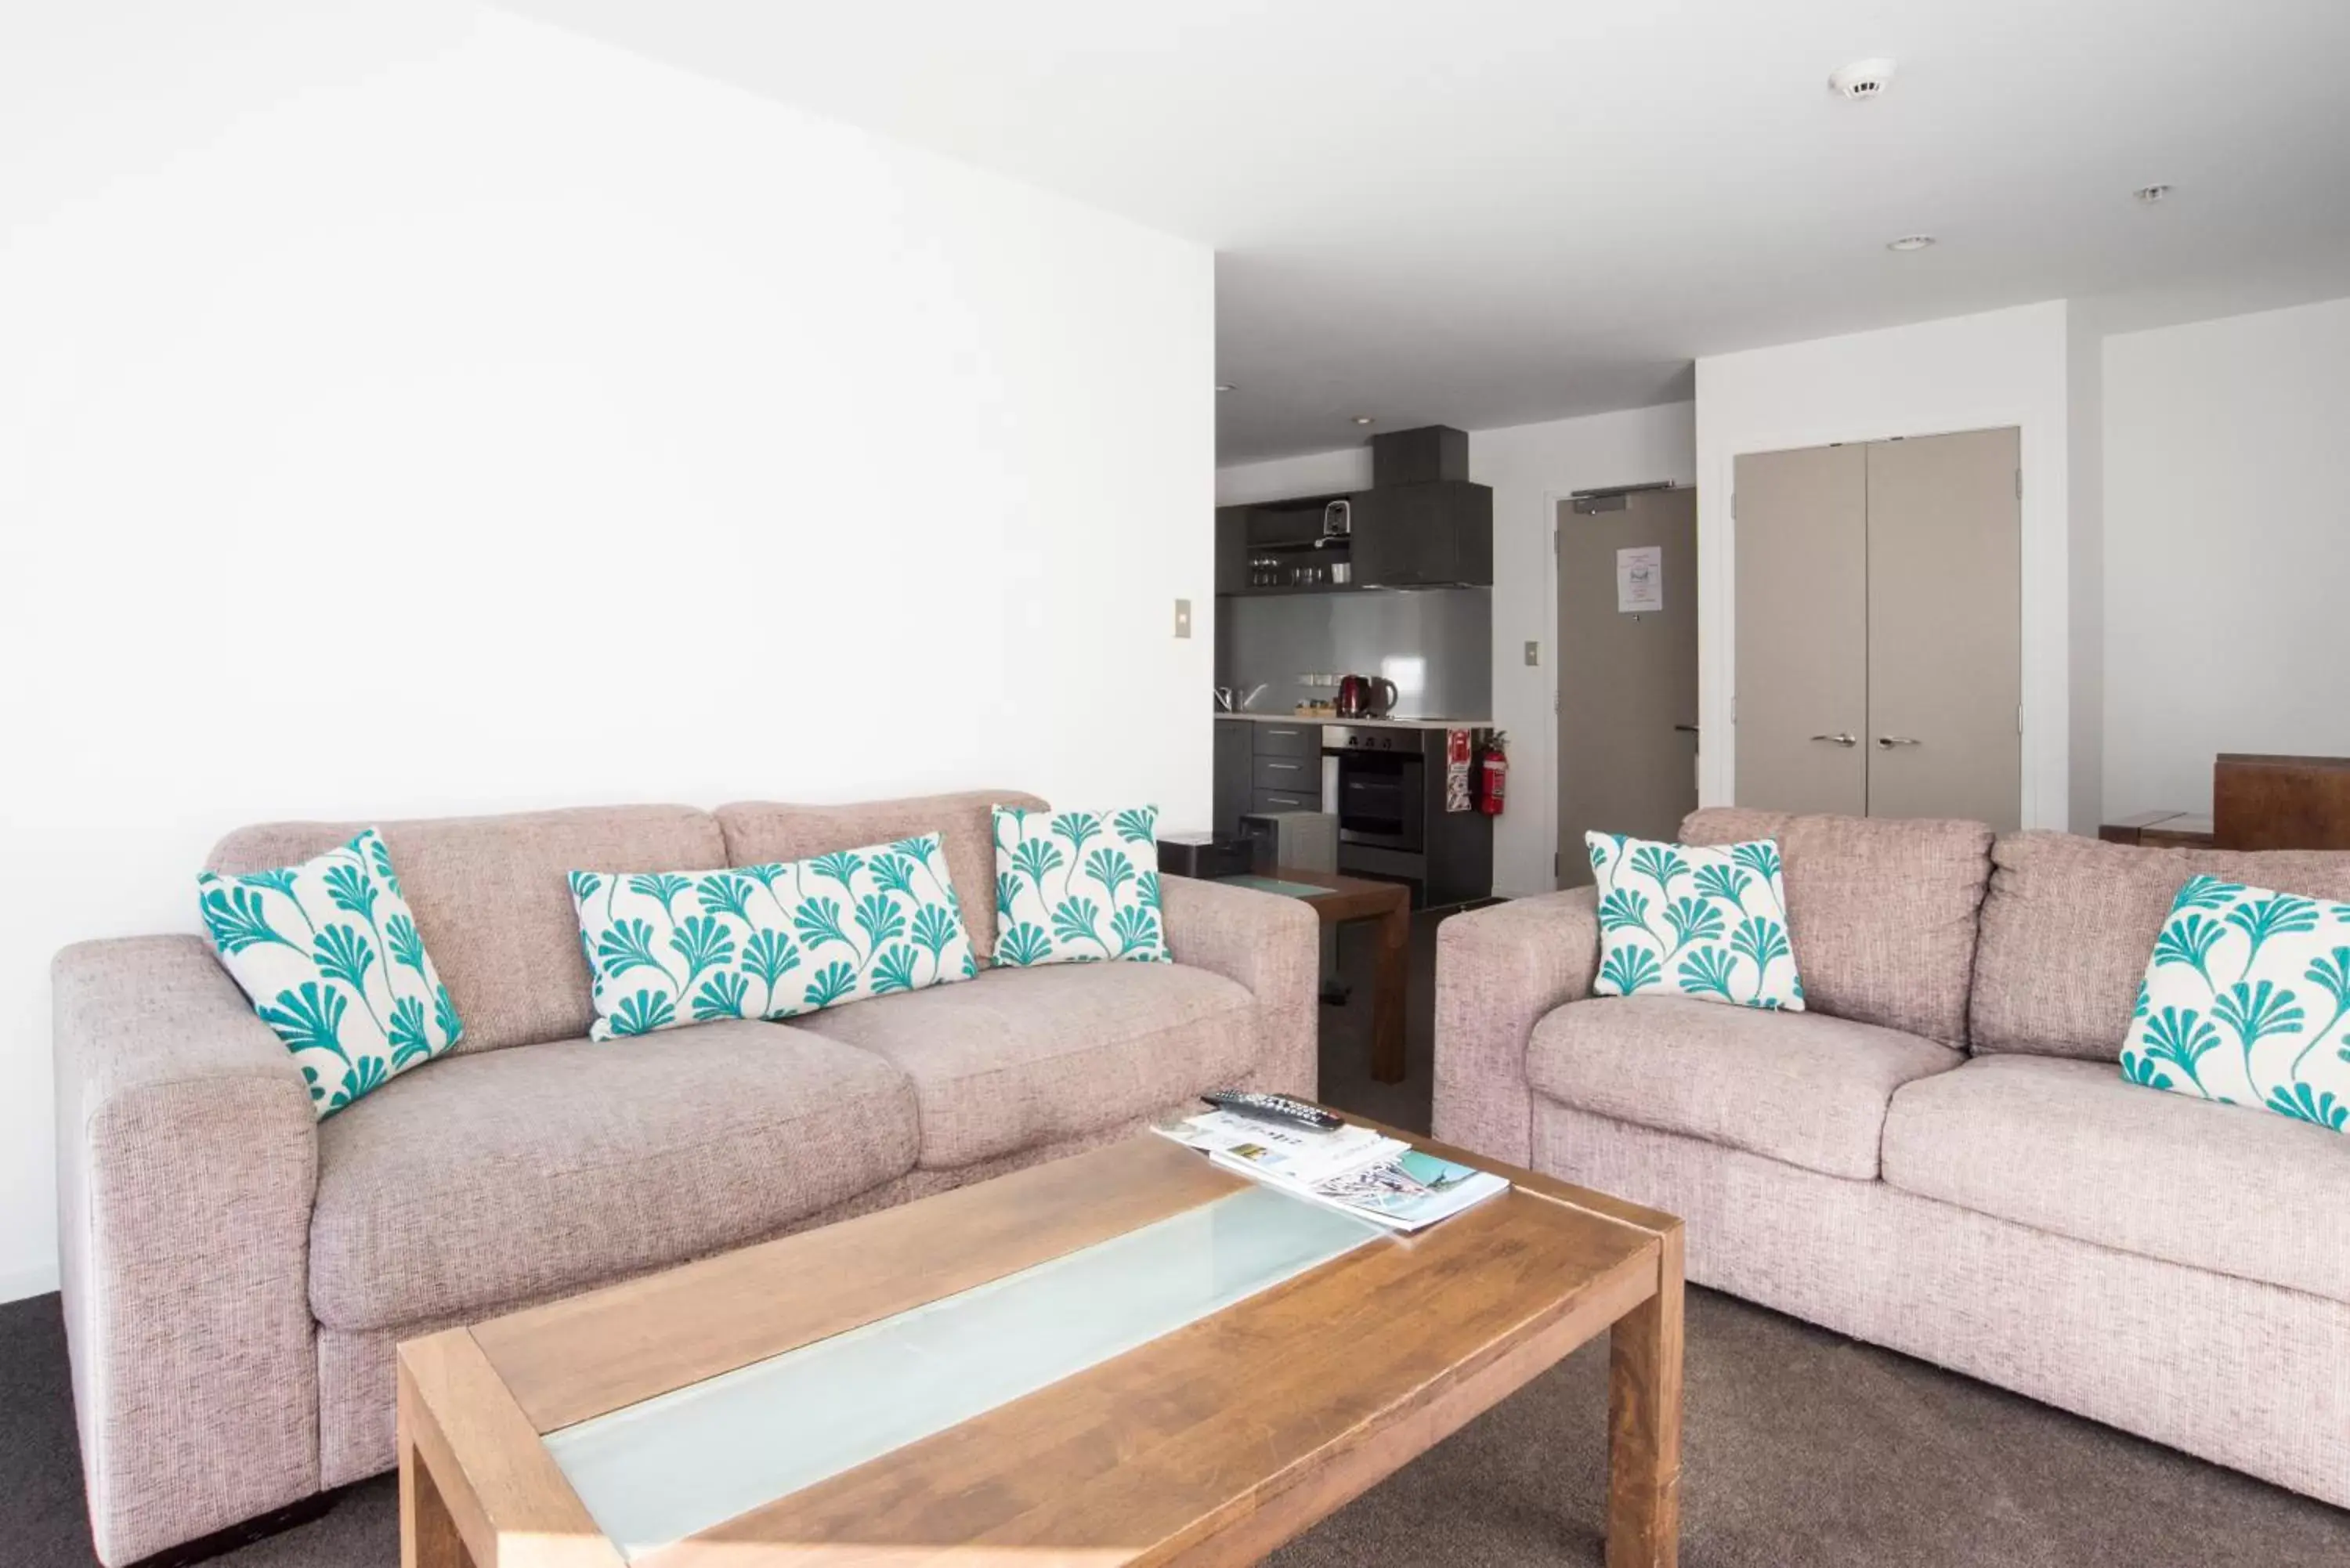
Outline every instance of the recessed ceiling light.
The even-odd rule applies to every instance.
[[[2157,183],[2142,187],[2134,192],[2134,198],[2141,203],[2153,204],[2162,202],[2171,194],[2173,187],[2166,183]]]
[[[1219,394],[1230,393],[1235,389],[1234,384],[1219,382],[1215,386],[1215,391]]]
[[[1888,243],[1886,248],[1896,253],[1906,253],[1920,251],[1935,245],[1937,242],[1934,236],[1923,234],[1914,234],[1898,238]]]
[[[1827,81],[1833,92],[1848,100],[1866,100],[1880,96],[1887,88],[1896,68],[1896,62],[1889,58],[1871,57],[1848,64],[1833,72]]]
[[[1368,426],[1375,422],[1374,417],[1363,415],[1353,416],[1352,422],[1358,426]]]

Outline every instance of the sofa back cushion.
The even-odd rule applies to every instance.
[[[2001,836],[1993,847],[1993,872],[1983,912],[1971,1008],[1972,1044],[1978,1052],[2022,1052],[2104,1061],[2119,1060],[2151,951],[2182,884],[2197,874],[2317,898],[2350,902],[2350,852],[2288,851],[2239,852],[2120,846],[2051,831]]]
[[[803,860],[838,851],[937,832],[943,840],[945,858],[973,953],[993,954],[997,931],[993,808],[999,805],[1032,809],[1045,808],[1044,800],[1016,791],[983,790],[828,806],[748,801],[720,806],[714,815],[723,833],[727,866],[740,866]]]
[[[593,1020],[588,975],[567,875],[578,867],[639,872],[726,864],[724,837],[711,814],[684,806],[639,805],[570,809],[499,815],[381,822],[380,826],[421,938],[464,1025],[459,1053],[582,1037]],[[259,824],[234,831],[214,846],[206,865],[229,876],[295,864],[351,839],[366,824],[296,823]]]
[[[1693,813],[1681,826],[1682,841],[1705,846],[1766,838],[1778,843],[1783,863],[1789,931],[1808,1010],[1901,1030],[1954,1046],[1967,1039],[1968,992],[1992,835],[1988,826],[1969,821],[1807,815],[1738,808],[1709,808]]]

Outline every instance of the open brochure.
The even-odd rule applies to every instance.
[[[1402,1231],[1417,1231],[1508,1189],[1505,1179],[1417,1150],[1405,1142],[1352,1124],[1327,1132],[1216,1110],[1159,1125],[1155,1131],[1204,1153],[1214,1162],[1286,1190]]]

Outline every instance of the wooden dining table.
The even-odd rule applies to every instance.
[[[1293,893],[1314,909],[1326,928],[1367,920],[1378,922],[1372,992],[1373,1030],[1370,1076],[1381,1084],[1399,1083],[1406,1077],[1406,1014],[1410,935],[1410,893],[1405,885],[1291,867],[1277,867],[1266,873],[1219,879],[1232,884],[1284,893],[1282,884],[1320,889],[1313,894]]]

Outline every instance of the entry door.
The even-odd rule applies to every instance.
[[[1695,490],[1675,489],[1560,504],[1557,515],[1559,886],[1571,888],[1592,881],[1584,836],[1586,831],[1622,833],[1668,841],[1677,838],[1680,821],[1695,808],[1698,683]],[[1618,608],[1618,552],[1644,548],[1659,552],[1660,604],[1632,613]]]
[[[2009,428],[1869,443],[1867,448],[1868,676],[1868,814],[1880,816],[1964,817],[2012,832],[2021,823],[2021,572],[2018,430]]]
[[[1866,815],[1868,804],[1868,460],[1866,447],[1855,444],[1742,455],[1734,461],[1733,532],[1735,568],[1734,795],[1741,805],[1800,812]]]

